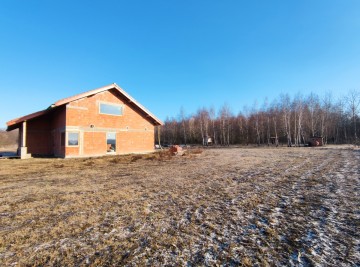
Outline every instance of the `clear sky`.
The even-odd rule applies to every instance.
[[[269,1],[213,0],[115,1],[33,0],[29,1],[1,0],[0,8],[0,127],[4,127],[8,120],[46,108],[57,100],[115,82],[162,120],[178,116],[181,105],[188,114],[203,106],[219,108],[226,102],[236,114],[246,105],[251,106],[256,99],[261,104],[267,96],[270,100],[282,93],[291,94],[316,92],[321,95],[330,91],[335,98],[353,89],[360,89],[360,0],[296,0]]]

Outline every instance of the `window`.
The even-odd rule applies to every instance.
[[[120,105],[112,104],[100,103],[99,108],[99,113],[104,114],[112,115],[116,115],[119,116],[123,114],[123,107]]]
[[[107,133],[107,151],[108,153],[115,152],[116,150],[116,133],[112,132],[113,133]]]
[[[68,135],[68,146],[78,146],[79,142],[79,133],[73,132],[69,132]]]

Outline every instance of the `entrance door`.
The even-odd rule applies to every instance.
[[[115,153],[116,151],[116,133],[114,132],[108,132],[107,135],[107,141],[106,139],[107,147],[107,153]]]

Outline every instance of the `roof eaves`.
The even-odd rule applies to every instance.
[[[7,125],[7,131],[18,128],[16,127],[14,127],[18,124],[23,122],[37,117],[45,114],[50,111],[49,107],[48,109],[46,109],[29,114],[15,119],[11,120],[6,123]]]
[[[139,103],[132,97],[128,94],[119,86],[115,83],[112,85],[123,95],[127,98],[129,99],[129,101],[133,103],[137,106],[150,117],[153,118],[153,119],[156,123],[160,125],[164,125],[164,123],[160,120],[153,114],[143,106]]]

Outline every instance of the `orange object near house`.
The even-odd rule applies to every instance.
[[[177,145],[174,145],[170,147],[169,151],[174,154],[176,154],[182,151],[182,147],[181,147]]]
[[[312,137],[311,137],[309,142],[309,146],[323,146],[323,137],[319,136],[314,136]]]

